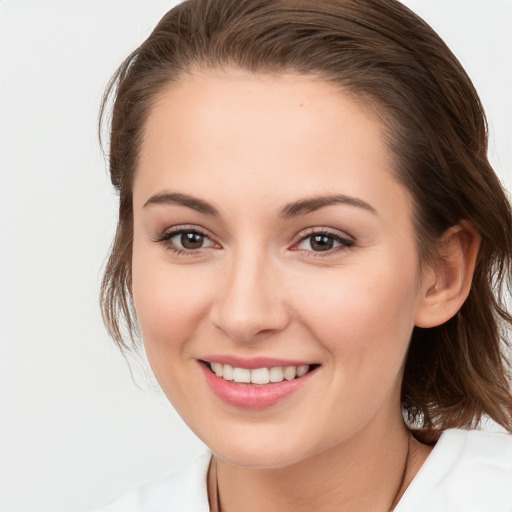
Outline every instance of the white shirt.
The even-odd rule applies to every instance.
[[[453,429],[444,432],[429,456],[395,508],[393,512],[512,512],[512,435],[486,432],[457,430]],[[188,467],[184,472],[164,476],[138,487],[118,500],[97,512],[209,512],[206,484],[206,480],[211,454],[205,453]]]

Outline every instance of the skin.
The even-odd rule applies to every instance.
[[[404,361],[413,326],[433,326],[450,317],[460,306],[468,279],[456,270],[460,267],[471,273],[471,261],[458,265],[476,244],[474,237],[455,234],[449,273],[440,268],[420,269],[412,218],[412,202],[406,190],[393,176],[394,162],[384,142],[379,122],[335,86],[308,76],[256,76],[235,70],[219,72],[205,70],[188,76],[161,92],[147,120],[133,192],[134,226],[132,294],[149,362],[164,392],[186,422],[215,454],[223,510],[310,510],[313,502],[316,510],[389,510],[401,479],[409,436],[400,411],[400,390]],[[239,409],[220,401],[207,386],[198,361],[214,353],[247,357],[263,356],[310,361],[321,365],[302,389],[275,405],[262,410]],[[282,209],[294,202],[331,195],[348,197],[360,203],[336,203],[283,218]],[[164,242],[157,240],[176,229],[192,229],[205,235],[202,247],[179,252],[181,235]],[[412,441],[404,489],[428,455],[430,448]],[[158,202],[154,197],[170,193],[185,194],[209,204],[217,215],[177,202]],[[336,243],[330,251],[313,251],[310,234],[327,231],[350,242]]]

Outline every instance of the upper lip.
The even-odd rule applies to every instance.
[[[229,365],[233,367],[249,369],[296,366],[318,364],[310,361],[300,360],[282,359],[280,358],[263,356],[248,358],[230,355],[214,355],[201,358],[202,361],[209,363],[217,363]]]

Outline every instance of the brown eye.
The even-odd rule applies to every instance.
[[[324,234],[315,235],[310,237],[310,245],[312,250],[317,251],[326,251],[332,249],[334,246],[335,241],[334,241],[333,237]]]
[[[177,252],[184,251],[197,251],[215,246],[215,243],[205,234],[191,229],[187,230],[180,229],[166,234],[155,241],[157,241],[164,244],[167,248]]]
[[[194,232],[183,232],[180,236],[180,243],[183,248],[191,250],[198,249],[202,247],[204,242],[205,236],[201,234]]]
[[[333,253],[341,249],[352,247],[355,243],[353,241],[335,233],[324,232],[320,231],[320,232],[313,233],[303,237],[296,247],[300,250],[304,250],[312,253],[333,252]]]

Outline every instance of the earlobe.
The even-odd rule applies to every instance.
[[[439,244],[438,256],[435,261],[425,272],[423,278],[422,295],[415,319],[415,326],[427,328],[443,324],[455,315],[459,310],[469,294],[477,259],[480,242],[480,237],[470,225],[464,221],[449,229],[442,237]]]

